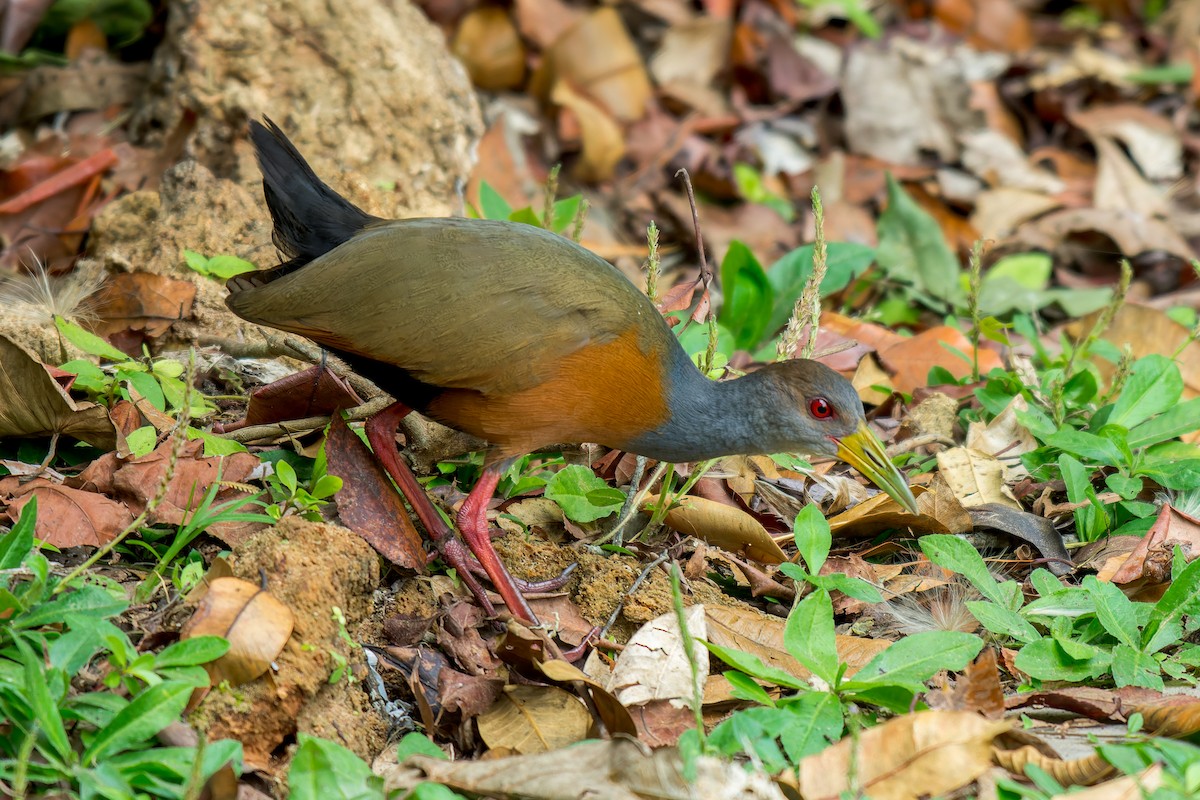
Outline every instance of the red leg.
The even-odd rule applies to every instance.
[[[459,513],[459,525],[467,547],[455,535],[439,514],[406,462],[400,456],[395,441],[395,434],[401,420],[412,411],[402,403],[395,403],[369,419],[365,426],[367,437],[376,456],[410,504],[446,562],[454,569],[487,613],[494,616],[496,610],[474,572],[481,566],[505,601],[511,613],[526,622],[537,625],[536,618],[492,547],[487,531],[486,506],[499,480],[499,472],[489,481],[490,470],[485,470],[479,482],[468,496]],[[468,524],[472,531],[482,530],[482,547],[463,525],[467,508],[471,508]]]
[[[512,614],[526,623],[537,625],[538,621],[525,599],[517,589],[511,576],[495,551],[491,542],[486,514],[486,507],[501,477],[500,465],[493,464],[485,467],[479,479],[461,506],[456,519],[458,529],[466,544],[475,555]]]

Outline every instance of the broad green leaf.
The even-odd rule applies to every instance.
[[[206,274],[222,280],[226,280],[234,276],[258,270],[256,265],[243,259],[230,255],[219,255],[211,257],[208,261]]]
[[[167,647],[157,654],[154,663],[156,669],[181,666],[197,666],[216,660],[228,652],[230,645],[228,641],[218,636],[200,636],[181,640]]]
[[[765,664],[759,657],[749,653],[700,640],[703,645],[714,655],[723,662],[741,672],[781,687],[799,690],[806,690],[810,688],[807,683],[781,669]]]
[[[982,557],[971,544],[958,536],[934,534],[919,538],[919,545],[924,553],[934,564],[962,575],[986,598],[1004,606],[1005,600],[994,577],[990,574]]]
[[[1188,490],[1200,487],[1200,459],[1187,459],[1183,460],[1165,459],[1151,461],[1147,459],[1135,473],[1151,478],[1165,488],[1177,490]]]
[[[1200,606],[1200,559],[1195,559],[1176,575],[1163,595],[1155,604],[1150,617],[1143,630],[1143,642],[1148,643],[1154,640],[1159,629],[1163,626],[1178,621],[1182,616],[1194,614]]]
[[[38,604],[27,613],[12,622],[13,626],[20,629],[30,629],[61,622],[68,614],[103,619],[122,613],[129,605],[126,601],[113,598],[108,592],[96,586],[86,585],[75,591],[63,594],[48,602]]]
[[[573,225],[584,199],[581,194],[576,195],[556,201],[553,206],[552,213],[551,227],[554,232],[562,234]]]
[[[208,258],[198,252],[188,249],[184,249],[183,254],[186,266],[199,274],[207,274]]]
[[[1014,664],[1021,671],[1040,680],[1060,680],[1077,682],[1100,676],[1109,671],[1111,663],[1111,656],[1101,652],[1091,659],[1083,660],[1074,659],[1067,655],[1057,640],[1047,637],[1028,644],[1017,654]]]
[[[63,722],[56,699],[51,695],[48,677],[40,657],[23,637],[14,637],[24,668],[25,698],[33,712],[35,724],[53,749],[53,754],[64,764],[70,763],[72,749]]]
[[[409,755],[423,755],[432,757],[442,760],[449,760],[449,756],[425,735],[417,732],[410,732],[401,739],[397,746],[397,762],[403,762]]]
[[[1130,428],[1170,409],[1178,403],[1184,387],[1183,379],[1177,365],[1165,356],[1153,354],[1142,357],[1134,362],[1131,373],[1119,396],[1108,422]]]
[[[116,378],[126,382],[153,406],[158,410],[165,412],[167,408],[167,402],[160,383],[150,372],[123,368],[116,371]]]
[[[990,266],[984,274],[981,285],[986,286],[991,282],[1002,278],[1011,280],[1023,288],[1036,291],[1043,290],[1048,286],[1052,270],[1052,259],[1048,254],[1040,252],[1025,252],[1003,257]]]
[[[780,740],[792,764],[797,764],[805,757],[822,751],[831,743],[837,741],[843,730],[844,722],[842,705],[836,696],[829,692],[814,692],[807,692],[786,708],[791,715],[787,725],[780,733]]]
[[[814,575],[809,579],[816,585],[829,591],[839,591],[846,595],[871,604],[882,603],[884,598],[876,587],[865,580],[847,575],[843,573],[833,573],[825,575]]]
[[[759,705],[775,707],[775,702],[762,686],[749,676],[744,673],[734,670],[730,670],[722,674],[731,687],[730,693],[734,698],[747,701]]]
[[[493,220],[506,220],[513,211],[512,207],[499,194],[491,185],[484,181],[479,188],[479,195],[480,211],[484,219]]]
[[[1164,687],[1158,662],[1152,655],[1141,652],[1134,648],[1123,643],[1117,645],[1113,651],[1111,668],[1113,679],[1118,688],[1126,686],[1139,686],[1161,691]]]
[[[288,770],[289,797],[293,800],[383,800],[382,779],[373,774],[369,765],[348,749],[336,743],[300,733],[298,737],[299,746]]]
[[[721,265],[721,285],[725,298],[719,314],[719,322],[733,333],[735,348],[749,351],[756,346],[766,333],[775,298],[775,293],[761,265],[746,245],[736,239],[730,245]]]
[[[1109,582],[1101,582],[1093,574],[1084,577],[1082,585],[1092,598],[1096,608],[1096,615],[1106,631],[1120,642],[1134,649],[1138,648],[1140,634],[1137,623],[1135,610],[1132,601],[1115,585]]]
[[[921,691],[924,682],[942,670],[958,671],[964,668],[982,649],[983,641],[976,635],[953,631],[927,631],[910,635],[899,640],[877,655],[854,676],[853,680],[843,685],[847,691],[857,691],[861,688],[886,685],[898,686],[913,691]]]
[[[815,245],[808,244],[791,251],[772,264],[766,273],[776,295],[770,322],[767,328],[768,332],[777,331],[787,323],[793,312],[795,304],[812,273]],[[858,243],[832,242],[827,244],[826,257],[827,270],[820,287],[820,296],[825,297],[843,290],[875,261],[875,252],[873,248]]]
[[[619,510],[624,504],[625,494],[610,486],[587,467],[580,465],[571,465],[559,471],[546,483],[545,496],[557,503],[563,510],[567,517],[576,522],[589,522],[609,516]]]
[[[794,542],[810,573],[817,575],[828,557],[831,545],[831,534],[829,524],[818,506],[814,503],[805,506],[796,517],[793,528],[795,538]]]
[[[1030,622],[1019,614],[1000,604],[987,601],[967,601],[966,605],[971,614],[991,633],[1010,637],[1025,644],[1039,639],[1040,635]]]
[[[104,339],[84,329],[60,316],[54,315],[54,322],[61,335],[82,351],[91,355],[115,361],[128,361],[128,356],[118,349],[107,343]]]
[[[147,689],[137,696],[102,729],[98,731],[83,755],[82,760],[85,765],[94,764],[108,756],[147,742],[166,726],[178,720],[186,705],[194,687],[188,683],[167,681]]]
[[[1136,498],[1140,493],[1144,487],[1144,483],[1141,479],[1127,476],[1117,473],[1112,473],[1105,477],[1105,483],[1108,488],[1119,495],[1124,499],[1129,500]]]
[[[875,259],[889,277],[910,283],[924,293],[952,305],[962,305],[964,293],[959,281],[960,264],[946,241],[936,220],[916,204],[889,172],[887,176],[888,207],[879,218],[877,226],[879,242]]]
[[[132,455],[139,458],[152,452],[157,442],[157,431],[152,425],[146,425],[134,430],[126,436],[126,442]]]
[[[784,632],[784,644],[789,653],[815,674],[831,686],[835,684],[839,668],[831,597],[822,589],[817,589],[794,606],[787,619]]]
[[[1116,445],[1108,439],[1087,432],[1065,427],[1047,438],[1046,443],[1073,455],[1092,462],[1112,466],[1122,463],[1122,456]]]
[[[0,570],[13,570],[19,567],[33,549],[34,533],[37,511],[37,499],[34,495],[23,508],[17,522],[8,533],[0,536]]]
[[[219,436],[215,434],[189,426],[185,431],[188,439],[201,439],[204,443],[203,455],[207,457],[229,455],[240,452],[247,452],[247,448],[239,442]]]

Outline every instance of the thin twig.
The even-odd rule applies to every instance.
[[[249,426],[217,435],[228,440],[245,443],[307,433],[311,431],[323,428],[330,423],[332,416],[316,416],[297,420],[291,420],[277,423]],[[347,410],[345,414],[349,421],[353,421],[365,419],[393,404],[393,400],[386,396],[379,396],[363,404]]]
[[[699,223],[698,210],[690,177],[686,169],[682,168],[675,175],[683,180],[690,207],[698,255],[700,260],[702,287],[701,302],[708,302],[707,315],[708,341],[703,364],[700,371],[707,376],[712,370],[715,359],[718,336],[716,318],[711,298],[710,290],[713,279],[712,272],[707,261],[706,252]]]
[[[628,491],[618,519],[618,524],[609,532],[614,546],[621,547],[623,540],[621,533],[624,526],[632,516],[632,511],[634,507],[634,498],[640,487],[648,459],[644,456],[638,455],[635,459],[634,470],[630,478]]]

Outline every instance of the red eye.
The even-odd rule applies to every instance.
[[[825,398],[818,397],[810,400],[810,412],[813,417],[819,419],[826,419],[832,417],[834,413],[832,406]]]

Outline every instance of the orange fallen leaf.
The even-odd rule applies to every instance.
[[[193,615],[180,629],[182,639],[206,635],[221,636],[229,641],[230,649],[225,655],[205,666],[215,685],[227,680],[233,687],[254,680],[268,670],[290,637],[294,626],[294,614],[265,589],[238,578],[224,577],[213,580]]]

